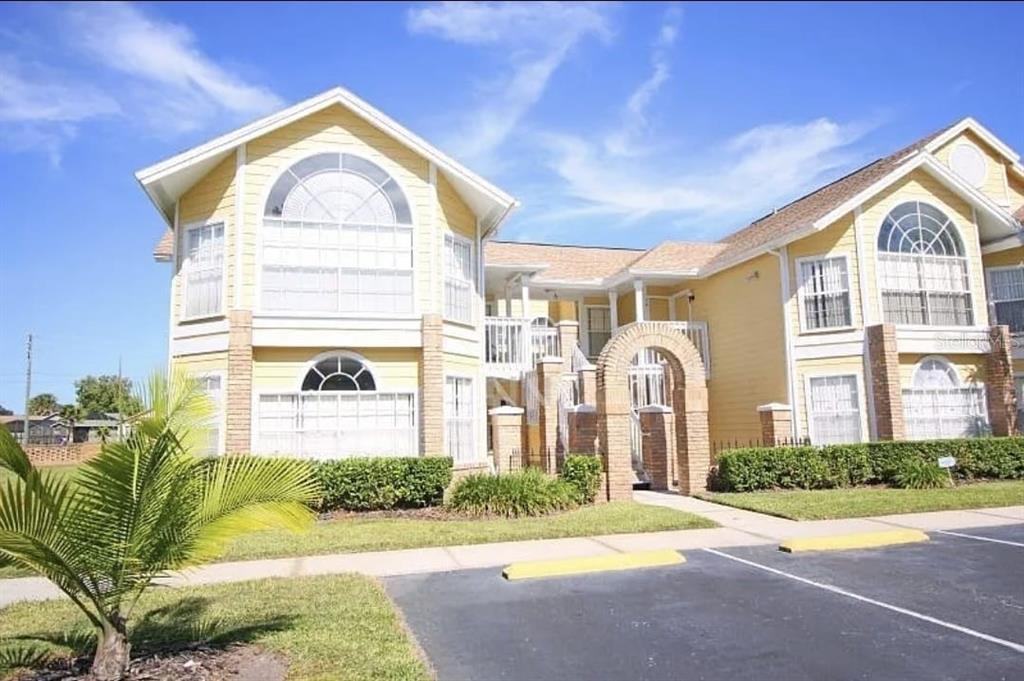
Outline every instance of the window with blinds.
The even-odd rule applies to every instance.
[[[807,383],[808,397],[808,422],[812,444],[837,444],[857,442],[861,441],[861,420],[857,379],[855,375],[810,376]]]
[[[185,319],[215,315],[222,313],[222,295],[224,284],[224,224],[211,224],[191,227],[186,231],[185,260],[184,266],[185,276]]]
[[[852,320],[847,259],[843,256],[810,260],[801,260],[799,270],[799,288],[801,301],[803,330],[816,330],[848,327],[852,325]]]
[[[474,278],[473,249],[472,244],[468,239],[452,234],[445,234],[445,297],[444,301],[445,317],[451,320],[467,323],[473,322],[472,304],[474,287],[473,282]]]
[[[987,276],[989,287],[989,295],[996,324],[1009,326],[1012,333],[1024,332],[1024,267],[1013,267],[1011,268],[995,268],[987,270]]]

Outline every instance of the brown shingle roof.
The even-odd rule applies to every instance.
[[[159,261],[168,260],[173,256],[173,231],[169,228],[164,232],[159,241],[154,248],[153,253],[153,258]]]
[[[566,281],[585,282],[602,279],[620,271],[646,252],[640,249],[612,248],[490,241],[485,246],[485,262],[489,265],[540,265],[544,266],[534,277],[534,282],[555,281]]]
[[[814,222],[859,193],[897,168],[905,157],[919,150],[951,128],[953,124],[924,137],[892,154],[864,166],[843,177],[812,192],[755,221],[748,226],[721,239],[720,243],[729,245],[709,264],[714,265],[726,262],[747,251],[766,245],[775,240],[810,227]]]
[[[681,274],[703,267],[724,249],[728,248],[728,244],[692,242],[666,241],[648,251],[629,266],[631,270],[651,272],[677,272]]]

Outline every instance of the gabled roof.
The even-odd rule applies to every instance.
[[[484,251],[486,267],[493,269],[511,268],[515,271],[531,273],[531,281],[538,284],[555,283],[597,284],[620,271],[646,252],[642,249],[614,248],[492,241],[486,242]]]
[[[628,266],[628,271],[633,274],[667,274],[683,276],[695,274],[729,246],[727,244],[719,243],[666,241],[653,248]]]
[[[169,226],[173,226],[175,201],[192,185],[241,145],[316,112],[334,105],[342,106],[433,163],[448,180],[479,219],[484,233],[494,230],[518,204],[513,197],[473,172],[363,100],[342,87],[336,87],[136,172],[136,177]]]

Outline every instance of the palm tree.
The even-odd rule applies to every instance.
[[[144,398],[145,406],[124,441],[106,443],[97,457],[84,464],[72,481],[35,468],[9,433],[0,428],[0,466],[15,474],[0,490],[0,565],[17,564],[31,569],[52,581],[85,614],[95,630],[98,642],[91,672],[98,681],[122,679],[129,663],[128,621],[141,594],[158,579],[172,572],[214,559],[235,536],[250,531],[276,528],[307,529],[315,517],[309,505],[319,494],[307,462],[253,457],[200,458],[193,453],[204,435],[202,428],[213,408],[194,379],[178,373],[169,380],[157,374],[150,379]]]

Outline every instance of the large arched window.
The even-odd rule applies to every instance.
[[[973,381],[964,383],[953,365],[944,358],[933,356],[922,359],[913,370],[909,387],[902,390],[906,436],[911,439],[929,439],[974,437],[988,433],[987,411],[983,385]]]
[[[321,153],[298,162],[283,173],[271,188],[265,208],[262,235],[261,308],[270,311],[359,313],[409,313],[413,312],[412,221],[410,205],[398,184],[386,171],[368,160],[346,153]]]
[[[307,372],[303,380],[302,391],[374,391],[377,386],[373,375],[367,366],[360,360],[346,355],[335,355],[320,360]]]
[[[878,255],[884,316],[887,322],[906,325],[955,326],[972,325],[973,319],[967,262],[963,243],[954,224],[943,212],[932,206],[921,202],[906,202],[897,206],[886,216],[878,236]]]

